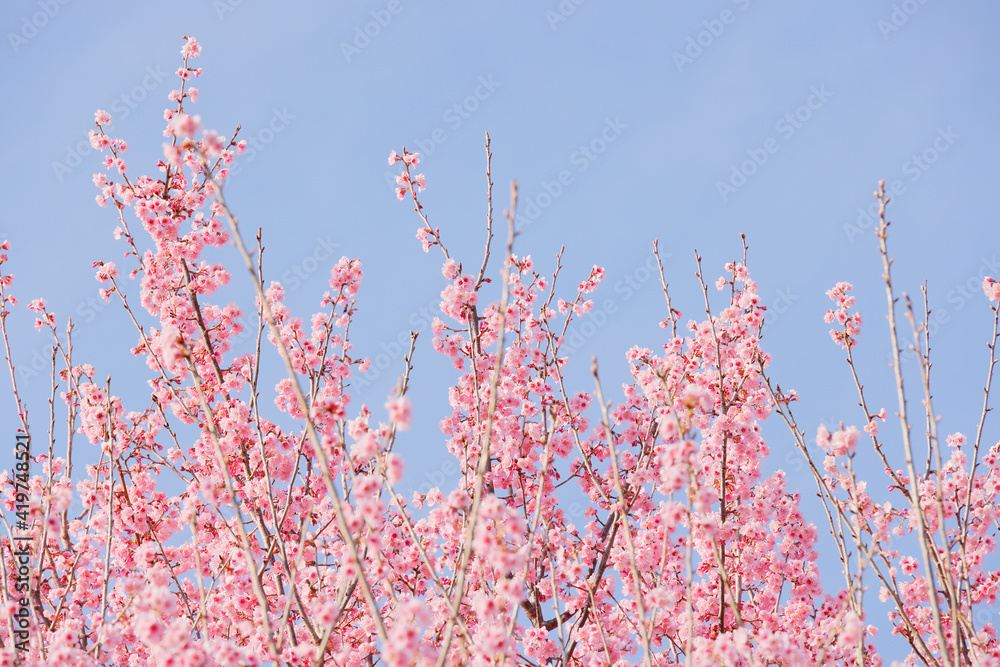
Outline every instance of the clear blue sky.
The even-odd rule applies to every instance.
[[[862,423],[842,354],[827,337],[825,290],[841,279],[854,283],[866,325],[857,353],[871,402],[895,412],[888,368],[881,269],[872,224],[859,217],[880,177],[903,186],[890,208],[896,286],[915,295],[926,278],[934,309],[936,403],[944,432],[973,432],[981,400],[990,314],[979,286],[983,273],[1000,277],[996,189],[1000,135],[997,125],[1000,8],[991,3],[933,1],[816,3],[719,0],[705,3],[617,3],[589,0],[489,3],[374,1],[359,3],[269,3],[258,0],[155,3],[18,0],[0,6],[6,160],[0,168],[0,232],[13,243],[10,266],[21,303],[42,295],[59,319],[75,318],[77,360],[89,361],[140,409],[147,368],[121,352],[137,338],[120,306],[98,302],[93,260],[120,260],[125,246],[113,240],[114,216],[93,203],[99,158],[83,140],[98,108],[115,115],[114,134],[130,141],[130,174],[151,173],[160,151],[166,94],[174,87],[182,35],[195,35],[203,45],[200,114],[206,125],[229,137],[237,123],[256,146],[226,192],[246,229],[264,228],[268,277],[285,279],[291,306],[303,317],[315,310],[333,262],[342,255],[362,258],[366,277],[354,331],[357,350],[393,362],[355,395],[379,410],[402,367],[393,346],[414,325],[423,327],[413,380],[417,425],[401,446],[413,455],[408,480],[416,489],[444,464],[436,422],[446,414],[450,365],[433,353],[425,315],[444,285],[438,254],[423,255],[413,235],[419,220],[386,183],[388,152],[403,146],[424,153],[425,207],[455,254],[469,265],[481,259],[485,205],[483,132],[492,134],[497,207],[502,210],[511,178],[520,182],[522,202],[538,205],[516,248],[550,271],[558,248],[565,243],[565,286],[575,285],[596,262],[608,269],[597,303],[612,299],[614,313],[579,346],[576,386],[589,390],[588,359],[597,354],[610,396],[626,377],[625,350],[633,344],[656,347],[662,343],[662,292],[645,270],[651,239],[659,237],[675,304],[688,317],[704,317],[694,274],[694,249],[702,253],[709,279],[741,251],[739,232],[750,241],[750,267],[771,314],[764,345],[773,352],[776,379],[801,393],[800,420],[811,437],[819,421]],[[22,369],[48,354],[23,307],[9,320]],[[45,424],[47,372],[24,380],[36,430]],[[769,423],[774,464],[796,469],[788,435]],[[15,425],[8,387],[2,388],[0,424],[12,438]],[[245,298],[249,281],[237,272],[230,298]],[[792,474],[807,498],[815,492],[808,476]],[[806,499],[812,516],[825,536],[825,520]],[[993,420],[987,440],[994,443],[1000,430]]]

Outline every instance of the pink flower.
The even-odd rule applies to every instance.
[[[185,43],[181,50],[181,54],[185,59],[194,58],[201,54],[202,48],[194,37],[185,37]]]
[[[385,459],[386,475],[390,484],[395,485],[401,481],[405,468],[404,462],[402,456],[397,453],[388,453]]]
[[[97,124],[102,126],[109,125],[113,122],[109,113],[103,110],[98,110],[95,114],[95,121]]]
[[[410,400],[406,396],[402,396],[388,400],[385,405],[389,415],[390,422],[399,430],[409,430],[412,419],[412,408]]]
[[[91,130],[88,135],[90,143],[93,149],[98,150],[102,150],[108,146],[110,142],[106,136]]]
[[[202,142],[202,146],[206,154],[210,157],[216,157],[226,146],[225,137],[219,136],[213,131],[208,131],[203,135]]]
[[[855,450],[860,437],[860,433],[856,427],[852,426],[844,430],[839,430],[834,433],[830,440],[830,452],[837,456],[852,454]]]
[[[100,266],[96,275],[97,280],[102,283],[109,282],[120,275],[114,262],[106,262],[95,264]]]
[[[589,293],[594,291],[603,279],[605,275],[605,272],[603,268],[595,265],[592,269],[589,278],[581,283],[578,288],[581,293]]]
[[[177,327],[172,324],[167,324],[163,328],[159,336],[159,343],[161,351],[163,355],[163,362],[166,369],[170,370],[174,368],[176,363],[186,356],[185,352],[183,339]]]
[[[852,347],[857,343],[855,336],[860,333],[862,321],[859,313],[850,314],[847,310],[855,304],[855,298],[846,294],[854,288],[850,283],[838,282],[835,287],[825,294],[838,305],[838,310],[828,310],[824,317],[824,321],[829,324],[835,321],[842,325],[844,329],[830,329],[830,335],[833,340],[846,350]]]
[[[947,436],[947,443],[949,447],[956,448],[960,448],[966,442],[966,438],[963,434],[959,433],[955,433]]]
[[[450,280],[456,279],[460,274],[460,270],[453,258],[448,258],[442,267],[442,273],[444,277]]]
[[[169,125],[175,135],[187,138],[193,138],[198,129],[201,127],[200,116],[193,116],[183,113],[179,113],[172,118]]]
[[[181,149],[170,144],[164,144],[163,147],[164,151],[164,155],[168,164],[174,167],[181,167],[183,163]]]
[[[988,299],[991,301],[1000,303],[1000,282],[989,277],[985,277],[982,284],[984,292]]]
[[[423,251],[427,253],[432,245],[436,244],[431,235],[429,230],[425,227],[420,227],[416,233],[416,238],[421,241]],[[397,196],[400,200],[403,196],[397,192]]]

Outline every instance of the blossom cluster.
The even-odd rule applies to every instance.
[[[857,341],[855,337],[860,333],[861,323],[860,313],[850,313],[849,309],[855,305],[856,298],[847,294],[854,288],[851,284],[846,282],[838,282],[835,287],[825,294],[837,305],[836,310],[828,310],[825,315],[824,320],[828,324],[836,322],[842,329],[831,329],[830,334],[833,340],[846,349],[852,348]]]
[[[814,461],[790,410],[798,395],[775,388],[761,337],[766,312],[745,258],[727,263],[716,284],[723,300],[713,310],[698,260],[707,313],[652,348],[634,347],[624,355],[631,375],[619,399],[606,395],[594,360],[592,388],[571,386],[569,331],[587,318],[607,271],[597,265],[564,288],[559,267],[547,275],[530,255],[513,253],[513,212],[499,280],[491,276],[489,241],[477,274],[449,254],[418,201],[425,184],[415,153],[390,154],[390,164],[402,162],[396,197],[411,196],[423,224],[417,235],[425,251],[442,250],[440,315],[431,324],[431,347],[455,366],[439,443],[420,446],[457,462],[457,479],[405,496],[406,466],[396,439],[413,436],[412,352],[405,357],[398,385],[379,408],[353,404],[351,379],[370,365],[349,336],[364,278],[360,259],[344,257],[335,263],[315,313],[307,319],[294,314],[281,283],[263,280],[259,247],[248,249],[221,189],[245,143],[207,131],[189,106],[197,103],[198,41],[186,37],[156,176],[130,176],[124,141],[106,134],[113,118],[98,110],[90,141],[107,156],[95,182],[100,206],[113,205],[125,262],[94,262],[101,297],[116,300],[136,325],[135,355],[147,366],[150,396],[118,395],[92,365],[76,362],[43,298],[27,305],[55,342],[60,368],[53,385],[78,443],[39,457],[43,471],[29,483],[31,574],[28,652],[14,654],[11,624],[0,625],[0,664],[61,665],[424,665],[683,665],[880,665],[877,618],[866,610],[860,593],[876,574],[892,630],[910,642],[910,663],[1000,665],[995,623],[976,614],[996,603],[1000,570],[990,567],[1000,519],[1000,448],[954,432],[938,464],[917,474],[890,459],[878,426],[887,412],[863,413],[864,427],[818,428],[822,461]],[[764,424],[777,416],[788,424],[815,477],[844,561],[845,589],[824,583],[819,563],[821,529],[804,515],[799,489],[769,463]],[[232,243],[252,273],[258,300],[249,309],[217,300],[232,277],[226,265],[205,260],[206,249]],[[850,350],[862,325],[847,283],[836,284],[827,318],[834,340]],[[866,437],[884,465],[892,501],[884,501],[853,466]],[[19,597],[10,536],[0,538],[4,611],[12,615]],[[17,305],[5,254],[0,254],[0,328]],[[0,472],[0,495],[8,510],[16,504],[14,484]],[[288,372],[278,380],[261,370],[274,357]],[[247,334],[257,339],[253,352],[239,354],[237,342]],[[129,283],[137,280],[141,311],[128,300]],[[983,290],[996,302],[996,282],[986,279]]]
[[[396,177],[397,186],[395,192],[397,199],[403,200],[407,192],[414,194],[414,186],[416,186],[418,192],[423,192],[426,187],[426,178],[423,174],[411,175],[410,170],[419,166],[420,162],[419,153],[409,153],[404,147],[402,156],[393,151],[389,155],[388,162],[390,166],[394,165],[398,162],[402,162],[405,170]]]

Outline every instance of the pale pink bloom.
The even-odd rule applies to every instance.
[[[183,345],[183,339],[177,327],[172,324],[167,324],[163,328],[159,336],[159,342],[163,357],[164,367],[169,370],[174,368],[175,364],[185,356],[185,351]]]
[[[97,272],[96,277],[99,282],[109,282],[120,275],[118,270],[114,262],[104,262],[99,265],[100,267]]]
[[[396,426],[398,430],[409,430],[412,419],[412,407],[409,398],[404,396],[393,398],[386,402],[385,406],[389,414],[389,418],[392,424]]]
[[[448,258],[442,266],[442,273],[444,277],[450,280],[456,279],[460,274],[460,270],[453,258]]]
[[[109,142],[108,138],[104,135],[92,130],[89,133],[89,141],[93,149],[98,150],[102,150],[108,146]]]
[[[402,457],[397,453],[388,453],[385,459],[386,475],[390,484],[394,485],[398,484],[401,480],[405,469],[405,465]]]
[[[959,433],[955,433],[947,436],[947,444],[951,447],[956,448],[960,448],[966,442],[966,438],[963,434]]]
[[[990,301],[996,302],[1000,302],[1000,282],[989,277],[984,278],[982,286],[985,294]]]
[[[183,113],[178,113],[170,121],[169,126],[177,136],[188,138],[193,138],[197,130],[201,128],[200,116],[193,116]]]
[[[830,450],[835,456],[839,456],[853,453],[860,438],[860,434],[856,427],[852,426],[844,430],[838,430],[832,436],[830,442]]]
[[[174,167],[181,167],[183,163],[182,160],[182,152],[179,148],[170,144],[164,144],[163,147],[165,157],[168,164]]]
[[[420,227],[416,233],[416,238],[421,241],[423,251],[427,253],[432,245],[436,245],[429,231],[426,227]],[[402,188],[397,191],[397,199],[403,199]]]
[[[203,135],[202,142],[202,146],[206,154],[210,157],[216,157],[226,146],[225,137],[217,135],[214,131],[208,131]]]
[[[185,59],[198,57],[201,54],[202,48],[195,38],[188,36],[181,50],[181,54]]]
[[[109,125],[113,122],[109,113],[103,110],[98,110],[95,114],[95,122],[99,125]]]
[[[593,292],[604,278],[605,272],[603,268],[595,265],[592,269],[589,278],[578,285],[578,290],[582,293],[588,293]]]

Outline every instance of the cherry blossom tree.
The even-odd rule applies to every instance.
[[[878,231],[894,356],[899,437],[879,433],[889,413],[866,394],[852,354],[863,327],[847,282],[827,292],[835,306],[826,316],[858,388],[861,427],[818,428],[819,458],[793,414],[798,395],[773,381],[760,339],[765,313],[743,251],[715,282],[716,304],[696,255],[704,314],[683,324],[660,268],[664,305],[662,349],[629,349],[631,380],[619,398],[604,393],[596,359],[590,360],[591,388],[569,388],[567,334],[589,312],[605,271],[597,266],[566,288],[559,255],[548,273],[515,246],[516,183],[495,232],[489,136],[486,140],[487,222],[483,258],[464,263],[450,253],[419,199],[427,183],[414,152],[390,153],[389,163],[399,168],[397,198],[414,203],[423,251],[441,253],[445,287],[432,329],[434,350],[452,360],[451,413],[440,422],[444,446],[460,467],[456,486],[403,497],[404,460],[393,448],[411,424],[410,386],[416,331],[395,390],[382,406],[351,405],[351,379],[370,366],[349,337],[363,275],[360,260],[343,258],[331,268],[328,288],[308,322],[289,311],[281,284],[266,281],[261,231],[250,242],[222,193],[245,142],[203,129],[195,105],[200,45],[188,36],[166,119],[166,141],[156,176],[129,176],[126,141],[108,134],[113,118],[98,110],[90,143],[107,156],[95,180],[98,204],[114,212],[128,267],[95,262],[102,298],[119,302],[136,327],[134,354],[149,366],[149,400],[119,396],[93,366],[75,360],[71,334],[39,298],[27,305],[53,339],[51,445],[34,459],[41,474],[0,473],[6,509],[24,519],[27,541],[5,516],[0,551],[4,613],[0,665],[501,665],[880,665],[877,631],[899,633],[911,646],[907,665],[1000,665],[994,617],[984,623],[976,611],[996,606],[1000,571],[989,566],[1000,522],[1000,445],[983,440],[996,350],[1000,282],[987,278],[983,286],[994,315],[982,412],[974,437],[951,433],[940,445],[930,393],[926,296],[922,313],[903,300],[922,381],[926,450],[918,453],[901,367],[884,190]],[[810,469],[825,512],[818,525],[806,517],[783,472],[763,473],[770,447],[760,435],[766,419],[783,420]],[[229,268],[203,259],[207,247],[229,247],[258,294],[253,308],[215,303],[216,292],[232,280]],[[0,320],[22,433],[34,436],[16,382],[6,323],[17,305],[5,254],[0,257]],[[820,580],[820,536],[827,533],[842,567],[843,587],[826,590]],[[863,440],[884,463],[884,479],[854,467]],[[261,384],[261,361],[269,354],[279,358],[286,374],[273,388]],[[865,592],[873,583],[892,611],[887,618],[867,608]],[[69,436],[60,449],[53,428],[61,399]],[[236,355],[233,342],[244,335],[256,339],[253,353]],[[87,465],[74,467],[74,444],[91,448]],[[569,496],[587,500],[580,513],[568,506]],[[69,514],[75,497],[84,511]]]

